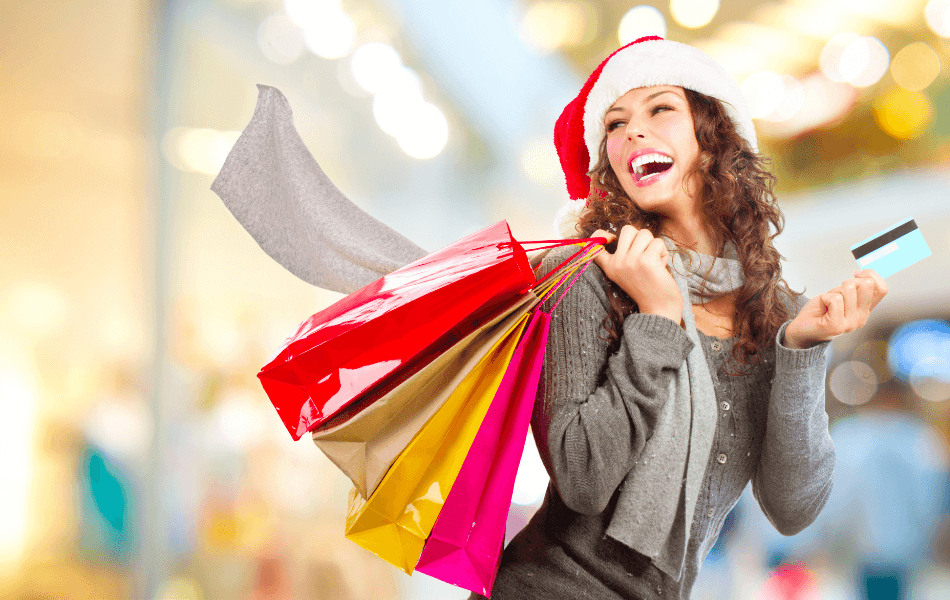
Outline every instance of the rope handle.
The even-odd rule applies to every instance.
[[[589,266],[595,256],[602,251],[603,247],[597,244],[589,243],[578,254],[585,253],[576,263],[566,268],[563,267],[571,260],[565,261],[548,275],[557,274],[557,279],[553,282],[542,285],[543,291],[541,295],[542,304],[546,300],[569,279],[573,278],[548,313],[550,314],[561,301],[580,276]]]
[[[582,243],[586,243],[583,247],[564,261],[535,284],[535,287],[541,286],[555,273],[556,273],[564,266],[592,247],[608,243],[606,238],[600,237],[595,238],[585,238],[579,239],[559,240],[560,243],[547,247],[552,248],[569,245],[576,245]],[[541,240],[536,242],[525,242],[528,243],[543,243],[555,240]]]
[[[589,261],[579,269],[577,271],[573,278],[568,284],[549,311],[545,311],[549,314],[552,314],[571,288],[577,281],[584,272],[590,266],[591,262]]]
[[[569,245],[577,245],[583,243],[587,244],[594,243],[604,244],[607,242],[606,238],[600,237],[595,238],[574,238],[543,240],[537,240],[518,242],[523,246],[537,244],[547,244],[549,245],[535,248],[532,251],[548,249]]]

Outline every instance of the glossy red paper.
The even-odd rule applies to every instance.
[[[257,376],[294,440],[333,416],[358,398],[385,393],[485,322],[534,285],[535,279],[523,248],[513,238],[506,222],[501,221],[385,276],[307,319]]]

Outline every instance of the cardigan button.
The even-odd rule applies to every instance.
[[[718,455],[717,459],[720,464],[725,464],[727,461],[727,455],[723,453],[722,453]]]
[[[711,347],[714,351],[719,352],[722,348],[722,344],[718,341],[714,341],[711,343]]]
[[[730,403],[726,401],[722,401],[720,406],[723,411],[728,411],[730,408]]]
[[[715,513],[714,509],[710,508],[707,512],[707,516],[710,518],[712,518],[713,517]]]

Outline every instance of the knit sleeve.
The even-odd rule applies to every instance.
[[[561,498],[568,507],[579,513],[597,514],[603,511],[650,437],[661,409],[668,399],[670,384],[692,346],[684,330],[670,319],[656,315],[633,313],[624,320],[621,347],[609,356],[606,331],[601,327],[609,306],[605,289],[606,280],[600,268],[592,264],[554,311],[537,401],[532,420],[532,427],[542,459]],[[542,263],[541,274],[546,273],[558,264],[564,253],[553,253]]]
[[[776,337],[775,375],[772,382],[765,436],[758,466],[753,477],[753,492],[762,510],[778,531],[784,535],[794,535],[812,523],[826,503],[831,492],[835,458],[835,450],[829,431],[825,402],[826,354],[830,341],[805,349],[791,349],[784,345],[784,334],[790,320],[780,328]]]

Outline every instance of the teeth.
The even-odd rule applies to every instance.
[[[650,163],[673,163],[673,159],[667,156],[657,153],[652,153],[639,156],[631,162],[631,168],[636,174],[641,175],[644,173],[643,166]]]

